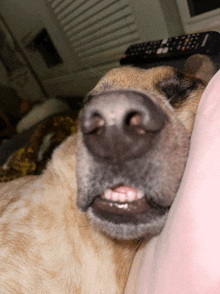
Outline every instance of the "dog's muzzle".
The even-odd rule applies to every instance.
[[[165,116],[153,101],[148,97],[134,91],[114,91],[112,92],[106,92],[96,96],[85,108],[83,114],[81,122],[81,127],[84,143],[92,155],[98,162],[107,162],[119,165],[127,161],[142,157],[145,154],[151,149],[158,135],[163,128],[165,123]],[[93,201],[93,210],[101,212],[105,212],[109,214],[129,216],[133,214],[143,213],[148,210],[149,206],[143,191],[138,190],[134,187],[130,186],[126,186],[122,184],[106,190],[98,197]]]
[[[130,91],[127,93],[124,91],[108,92],[98,95],[85,107],[81,123],[81,129],[83,134],[84,142],[90,152],[99,160],[110,160],[115,163],[119,163],[124,161],[142,156],[147,150],[151,148],[156,136],[163,129],[165,117],[160,110],[150,98],[144,97],[139,93]]]
[[[78,191],[77,202],[80,209],[87,212],[93,222],[113,237],[126,239],[139,237],[148,232],[157,232],[162,228],[167,213],[177,191],[184,168],[188,150],[188,137],[185,129],[175,116],[171,117],[145,93],[134,90],[114,90],[112,91],[105,91],[90,98],[84,108],[81,119],[81,140],[79,145],[77,167]]]

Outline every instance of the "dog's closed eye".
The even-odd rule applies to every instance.
[[[185,101],[192,91],[196,90],[199,84],[204,84],[202,80],[195,78],[177,70],[174,70],[174,75],[173,75],[158,82],[156,85],[157,90],[164,93],[168,99],[171,105],[175,108],[180,105]]]

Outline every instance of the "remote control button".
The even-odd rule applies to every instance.
[[[203,47],[204,47],[208,39],[209,35],[210,34],[206,34],[201,45]]]
[[[169,49],[168,47],[164,47],[162,50],[162,53],[167,53]]]
[[[169,39],[166,39],[162,40],[161,44],[166,44],[168,40]]]
[[[164,48],[158,48],[157,52],[155,53],[160,54],[162,53],[162,49]]]

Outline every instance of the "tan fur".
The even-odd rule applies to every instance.
[[[73,135],[66,140],[54,153],[52,159],[43,175],[26,177],[7,183],[0,184],[0,294],[37,294],[41,293],[56,294],[118,294],[123,292],[132,260],[139,241],[116,241],[105,235],[91,225],[85,213],[80,212],[76,206],[75,152],[77,136]],[[148,71],[129,67],[113,70],[104,77],[95,88],[93,92],[99,92],[109,85],[115,89],[130,88],[137,89],[149,93],[156,103],[160,104],[161,108],[170,113],[170,117],[174,115],[174,111],[165,98],[155,86],[156,82],[173,75],[172,67],[159,67]],[[191,132],[198,103],[204,87],[203,85],[199,85],[196,91],[191,96],[189,101],[176,110],[177,115],[187,129]]]
[[[156,67],[148,70],[130,67],[118,68],[110,71],[97,85],[91,93],[97,93],[102,92],[104,88],[123,89],[139,89],[143,90],[152,97],[155,97],[155,100],[161,107],[162,101],[167,104],[167,99],[163,96],[161,96],[161,92],[155,87],[157,81],[170,78],[174,75],[171,67],[162,66],[160,67]],[[190,99],[189,99],[182,105],[176,109],[177,116],[184,125],[190,134],[192,130],[199,101],[204,90],[204,85],[201,84],[195,92],[191,93]]]
[[[1,199],[0,203],[1,209],[0,242],[0,293],[54,293],[81,293],[122,293],[129,268],[136,246],[135,242],[121,242],[115,241],[103,235],[91,227],[85,215],[76,208],[76,187],[74,167],[75,162],[74,157],[75,137],[71,136],[61,147],[57,149],[45,174],[39,177],[25,177],[0,186],[1,190]]]
[[[198,54],[189,57],[186,62],[184,70],[186,73],[190,75],[200,79],[206,84],[208,83],[215,73],[217,69],[216,68],[209,57],[204,55]],[[200,99],[204,89],[203,87],[199,87],[201,88],[194,92],[192,98],[186,101],[180,108],[176,110],[179,117],[179,118],[190,132],[192,132],[193,127],[196,113]]]
[[[196,77],[201,79],[207,83],[208,83],[213,76],[217,70],[213,64],[210,58],[207,56],[199,54],[195,54],[197,55],[193,55],[188,58],[185,64],[184,71],[189,74]]]

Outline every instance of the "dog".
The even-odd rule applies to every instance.
[[[0,294],[29,294],[50,293],[99,294],[103,293],[114,294],[123,293],[131,263],[140,241],[143,237],[157,234],[162,230],[170,207],[177,192],[182,177],[188,154],[192,129],[199,101],[206,85],[198,66],[199,78],[166,66],[153,68],[148,70],[130,67],[124,67],[112,70],[103,77],[96,86],[87,96],[85,106],[80,116],[79,134],[71,136],[54,151],[52,158],[43,174],[39,176],[29,176],[0,184]],[[207,57],[196,56],[206,64],[206,75],[208,66],[213,71],[213,65]]]

